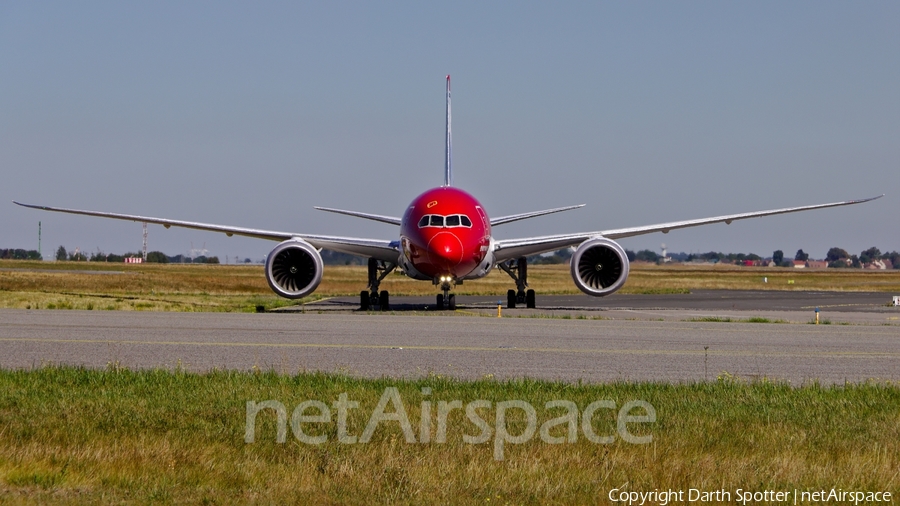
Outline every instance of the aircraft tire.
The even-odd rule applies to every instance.
[[[365,311],[369,311],[370,304],[369,293],[364,290],[360,292],[360,310]]]
[[[439,310],[443,310],[444,308],[444,299],[443,294],[437,294],[436,299],[436,309]]]
[[[534,289],[529,289],[526,293],[526,308],[536,308],[536,297]]]
[[[510,309],[515,309],[517,300],[515,290],[508,290],[507,295],[507,307]]]
[[[389,311],[390,309],[389,297],[389,293],[386,289],[380,292],[379,298],[379,302],[381,311]]]
[[[450,294],[448,298],[448,309],[452,311],[456,311],[456,298],[455,294]]]

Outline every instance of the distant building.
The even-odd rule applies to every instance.
[[[823,260],[809,260],[805,263],[807,263],[807,268],[816,269],[822,269],[827,268],[827,261]]]
[[[794,260],[793,263],[793,267],[796,268],[805,268],[809,267],[807,261],[801,260]]]

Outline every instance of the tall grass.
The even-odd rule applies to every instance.
[[[353,378],[337,374],[215,371],[204,374],[159,370],[133,371],[111,366],[107,371],[55,366],[27,371],[0,370],[0,497],[38,502],[167,502],[213,504],[254,502],[271,503],[337,504],[473,502],[523,504],[604,502],[609,489],[622,486],[634,490],[708,488],[891,490],[900,493],[900,386],[883,384],[793,387],[773,382],[741,383],[724,373],[716,382],[675,385],[654,383],[583,385],[529,380],[499,381],[460,381],[437,376],[416,380]],[[539,423],[559,414],[541,409],[547,400],[568,399],[582,409],[595,400],[613,400],[618,407],[631,400],[645,400],[655,407],[658,419],[640,430],[654,438],[650,444],[594,444],[580,435],[574,444],[546,444],[536,437],[522,445],[507,445],[504,461],[493,459],[491,442],[477,445],[463,443],[461,435],[479,432],[458,410],[450,416],[447,443],[407,444],[397,423],[383,423],[368,444],[338,444],[335,423],[325,424],[315,433],[328,435],[328,442],[317,446],[300,443],[288,432],[287,443],[277,443],[275,417],[270,410],[259,413],[255,443],[244,443],[246,401],[278,400],[290,411],[302,401],[314,399],[330,404],[343,392],[361,405],[348,416],[349,431],[359,436],[385,387],[397,387],[413,427],[418,428],[424,387],[432,388],[429,401],[524,400],[538,408]],[[595,417],[597,434],[615,434],[614,414]],[[510,432],[519,432],[523,420],[515,419]]]

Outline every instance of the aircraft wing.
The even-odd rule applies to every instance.
[[[496,241],[494,251],[495,259],[500,262],[523,256],[528,256],[556,250],[567,247],[576,245],[590,238],[601,236],[611,239],[618,239],[657,232],[667,233],[672,230],[722,222],[728,224],[737,220],[825,208],[857,204],[871,201],[882,197],[882,195],[876,197],[823,204],[768,210],[681,221],[627,228],[581,233],[546,236]]]
[[[329,236],[304,234],[229,226],[124,214],[70,209],[28,204],[13,201],[16,205],[42,210],[107,218],[157,224],[162,225],[166,228],[177,227],[224,233],[229,236],[236,235],[278,241],[288,240],[294,238],[302,239],[318,249],[324,249],[374,258],[393,263],[398,262],[399,248],[396,242],[384,240]]]

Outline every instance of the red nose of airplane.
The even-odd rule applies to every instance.
[[[450,232],[440,232],[433,237],[429,242],[427,248],[433,264],[442,267],[450,268],[457,265],[462,261],[463,253],[463,247],[460,239]]]

